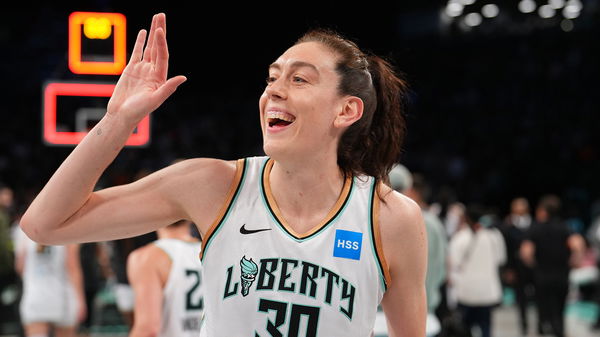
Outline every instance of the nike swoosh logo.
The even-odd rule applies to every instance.
[[[255,229],[256,230],[247,229],[245,228],[245,224],[239,228],[241,229],[239,230],[241,234],[251,234],[260,232],[265,231],[271,230],[271,228]]]

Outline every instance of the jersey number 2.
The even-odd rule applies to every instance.
[[[187,269],[185,271],[187,277],[193,276],[194,280],[193,284],[186,293],[186,311],[193,310],[199,310],[203,309],[203,297],[198,295],[194,296],[195,292],[200,289],[199,288],[201,281],[200,271]],[[193,300],[196,299],[196,301]]]

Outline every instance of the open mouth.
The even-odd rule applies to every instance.
[[[295,121],[295,117],[292,115],[284,112],[278,111],[268,111],[266,115],[267,119],[268,126],[271,127],[284,127],[289,125]]]

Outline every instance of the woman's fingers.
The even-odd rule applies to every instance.
[[[163,33],[163,38],[166,38],[166,18],[164,13],[160,13],[156,15],[156,21],[155,32],[153,42],[153,49],[151,57],[152,57],[152,62],[155,63],[160,52],[160,47],[158,43],[157,31],[161,29],[162,29]]]
[[[143,49],[145,40],[147,33],[147,32],[143,29],[139,31],[130,59],[130,63],[136,63],[141,61],[143,53]]]
[[[153,59],[153,61],[155,64],[155,69],[157,73],[157,77],[163,80],[166,79],[168,72],[168,62],[169,56],[168,47],[165,35],[163,29],[159,28],[156,33],[155,43],[156,54]]]
[[[158,15],[154,15],[152,19],[151,26],[143,56],[143,60],[147,62],[151,62],[152,61],[152,57],[154,44],[154,37],[156,28],[157,18]]]
[[[162,14],[162,22],[161,20],[162,26],[160,27],[164,29],[163,30],[166,37],[166,15],[163,13],[159,13]]]

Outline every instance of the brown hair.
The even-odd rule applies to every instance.
[[[356,175],[364,174],[374,176],[377,180],[387,182],[389,173],[393,166],[399,159],[401,149],[405,134],[404,101],[407,91],[407,83],[396,74],[389,62],[375,55],[369,55],[360,50],[355,43],[331,30],[319,28],[308,32],[299,39],[296,44],[307,42],[318,42],[326,46],[339,55],[336,71],[341,77],[338,88],[341,95],[349,95],[358,97],[363,100],[364,108],[362,118],[349,127],[341,137],[337,152],[338,156],[337,160],[338,164],[345,174]]]

